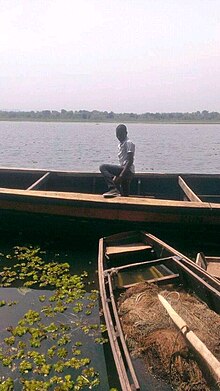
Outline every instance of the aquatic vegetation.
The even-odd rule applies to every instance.
[[[16,305],[18,302],[16,301],[10,301],[12,302],[8,302],[7,305],[10,306]]]
[[[9,378],[8,378],[5,380],[4,378],[0,378],[0,391],[12,391],[14,388],[14,383],[13,379]]]
[[[107,340],[109,339],[101,338],[95,338],[95,342],[99,344],[103,344],[109,341]]]
[[[80,349],[76,349],[74,348],[72,349],[72,353],[74,356],[78,356],[82,354],[80,353],[82,353]]]
[[[53,346],[47,350],[47,354],[49,358],[53,358],[55,354],[55,352],[57,348],[57,346],[55,345]]]
[[[53,366],[53,367],[55,371],[55,372],[62,373],[65,367],[65,364],[61,361],[56,362]]]
[[[83,337],[90,338],[96,343],[101,344],[107,342],[101,336],[104,327],[90,322],[90,316],[94,307],[97,306],[98,290],[85,291],[85,279],[89,276],[86,271],[79,275],[71,274],[68,262],[61,263],[53,261],[49,262],[44,261],[42,257],[43,252],[39,248],[27,247],[15,247],[14,252],[5,257],[11,264],[0,271],[0,286],[4,288],[14,286],[23,297],[27,294],[33,295],[36,290],[45,289],[47,293],[41,294],[37,297],[37,305],[30,301],[30,308],[18,319],[17,324],[10,325],[5,329],[5,333],[0,351],[0,367],[7,367],[7,371],[11,370],[11,376],[7,378],[0,378],[0,391],[10,391],[14,389],[14,377],[18,379],[23,391],[45,391],[50,390],[61,391],[91,389],[99,385],[99,375],[91,365],[91,359],[83,346],[83,342],[78,339],[81,332]],[[1,299],[0,308],[6,305],[10,307],[19,303],[15,301],[7,302]],[[54,318],[50,323],[49,318]]]
[[[7,357],[6,357],[2,359],[2,364],[5,366],[11,366],[13,359],[13,357],[9,357],[11,356]]]
[[[39,295],[39,300],[40,302],[44,302],[46,300],[46,296],[45,295],[41,295],[40,297]]]
[[[61,337],[57,342],[58,346],[60,346],[65,345],[71,341],[71,339],[69,335],[65,335]]]
[[[52,364],[45,364],[47,363],[43,364],[35,369],[34,372],[44,376],[48,376],[52,368]]]
[[[39,313],[35,311],[30,309],[24,316],[24,318],[25,322],[29,324],[30,325],[32,325],[41,319]]]
[[[59,328],[54,322],[49,325],[45,327],[45,331],[52,333],[58,330]]]
[[[31,370],[32,370],[32,364],[28,361],[24,360],[20,363],[19,368],[19,369],[21,373],[26,373]]]
[[[107,328],[105,324],[101,324],[100,327],[101,332],[103,333],[107,331]]]
[[[82,346],[82,342],[77,341],[76,343],[75,341],[75,346],[80,347],[78,346]]]
[[[7,328],[7,330],[11,332],[13,336],[18,336],[20,337],[28,332],[28,327],[22,326],[23,325],[19,325],[14,328],[10,327],[12,328]]]
[[[13,336],[7,338],[6,339],[5,337],[4,342],[9,345],[13,345],[15,342],[15,337]]]
[[[67,349],[63,348],[59,348],[57,352],[57,356],[60,358],[65,358],[68,354],[68,353]]]

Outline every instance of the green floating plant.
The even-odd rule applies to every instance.
[[[102,338],[95,338],[95,343],[99,344],[103,344],[108,342],[108,339],[104,338],[100,337]]]
[[[41,340],[46,338],[46,333],[43,329],[38,327],[39,328],[35,327],[31,327],[27,329],[29,330],[28,331],[31,335],[33,339],[39,339]]]
[[[63,313],[67,308],[67,306],[65,306],[61,303],[63,302],[58,302],[56,306],[54,307],[54,311],[57,312]]]
[[[7,328],[7,330],[11,332],[13,336],[18,336],[20,337],[26,334],[28,331],[29,330],[28,327],[26,327],[22,325],[19,325],[13,328]]]
[[[62,358],[66,358],[68,354],[68,353],[67,349],[63,348],[59,348],[57,351],[57,356],[62,359]]]
[[[26,347],[26,343],[23,341],[19,341],[18,344],[18,349],[25,349]]]
[[[46,326],[45,329],[46,332],[53,333],[59,329],[59,327],[53,322],[54,323],[50,323],[50,325]]]
[[[44,382],[46,381],[34,380],[29,380],[21,379],[21,381],[23,385],[23,390],[26,391],[39,391],[39,390],[43,391],[47,391],[51,387],[51,383],[50,381]]]
[[[82,353],[80,349],[73,348],[72,350],[72,354],[75,356],[78,356],[82,354],[80,353]]]
[[[35,369],[34,370],[33,372],[38,374],[40,375],[47,376],[49,375],[52,368],[52,364],[41,364],[43,365],[39,366]]]
[[[85,289],[84,279],[89,275],[86,271],[80,275],[70,274],[70,266],[67,262],[59,263],[54,261],[47,263],[41,257],[42,253],[39,248],[15,247],[13,254],[7,257],[11,263],[16,260],[15,265],[11,267],[5,267],[0,274],[1,286],[11,286],[16,282],[20,294],[24,295],[32,290],[28,287],[38,288],[45,287],[50,289],[49,294],[38,296],[40,308],[39,312],[29,309],[14,327],[10,326],[6,329],[11,335],[5,338],[3,346],[0,350],[0,360],[2,365],[14,370],[19,370],[20,374],[19,380],[23,391],[45,391],[49,390],[60,391],[90,389],[99,385],[99,375],[94,369],[89,367],[90,363],[90,357],[82,357],[82,350],[78,348],[83,345],[81,341],[73,343],[72,338],[74,326],[94,339],[94,343],[105,343],[103,338],[94,338],[94,334],[100,333],[99,326],[95,324],[89,324],[89,320],[85,321],[85,315],[89,316],[92,312],[93,307],[97,305],[98,291],[93,290],[88,294]],[[9,378],[0,383],[0,391],[10,391],[14,389],[13,381]],[[72,380],[71,375],[51,376],[52,371],[59,374],[67,370],[77,370],[77,378]],[[69,303],[73,303],[73,313],[64,315],[68,323],[56,321],[57,317],[71,307]],[[54,317],[54,321],[49,323],[47,318]],[[0,306],[5,306],[6,302],[2,299]],[[48,377],[48,380],[41,380],[40,376]],[[9,302],[8,307],[17,303]],[[49,305],[41,305],[47,300]],[[25,378],[27,373],[31,380]],[[72,348],[68,345],[72,342]],[[80,316],[76,314],[83,312]]]
[[[14,305],[18,304],[18,301],[12,301],[7,303],[9,307]]]
[[[4,338],[4,342],[9,345],[12,346],[15,342],[15,337],[13,336],[9,337]]]
[[[9,378],[5,379],[1,377],[0,380],[0,391],[13,391],[14,389],[14,383],[13,378],[12,380],[9,376]]]
[[[107,328],[105,324],[100,324],[100,331],[103,333],[107,331]]]
[[[32,338],[31,337],[30,342],[31,347],[38,348],[41,346],[41,340],[37,338]]]
[[[39,366],[43,366],[41,365],[46,364],[46,359],[45,355],[40,353],[36,351],[28,351],[27,353],[27,357],[32,359],[35,365]]]
[[[69,335],[63,335],[57,342],[58,346],[66,345],[67,343],[71,342],[71,339]]]
[[[56,362],[53,366],[53,368],[55,372],[62,373],[65,367],[65,363],[61,361]]]
[[[84,387],[92,388],[100,384],[100,381],[98,375],[95,371],[94,368],[89,368],[82,371],[82,374],[77,377],[76,382],[74,386],[74,390],[77,391],[81,390]]]
[[[52,359],[54,357],[56,349],[57,349],[57,346],[55,345],[53,346],[47,350],[47,353],[48,357]]]
[[[30,325],[32,325],[40,320],[41,320],[40,315],[38,312],[30,309],[26,314],[25,314],[23,319]]]
[[[21,361],[21,362],[19,366],[19,371],[22,373],[27,373],[32,370],[32,365],[29,361],[25,360]]]
[[[4,366],[9,366],[7,367],[11,366],[12,363],[14,358],[13,356],[7,356],[9,357],[4,357],[2,360],[3,367]]]
[[[41,312],[45,314],[46,317],[54,317],[55,315],[54,310],[52,306],[53,305],[46,305],[48,306],[44,306],[41,310]]]
[[[97,301],[99,293],[98,290],[92,290],[91,292],[87,297],[88,300]]]
[[[76,343],[75,341],[75,346],[79,347],[82,346],[82,342],[78,341]]]
[[[46,296],[45,295],[41,295],[40,297],[39,295],[39,300],[40,302],[44,302],[46,300]]]
[[[25,350],[23,349],[18,349],[17,352],[16,358],[19,359],[24,359],[26,357]]]
[[[73,307],[73,312],[76,313],[82,312],[83,310],[83,303],[79,302],[78,301],[75,305],[74,309]]]

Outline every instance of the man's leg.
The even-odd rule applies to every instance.
[[[129,172],[123,180],[121,184],[121,195],[124,196],[129,196],[130,192],[130,184],[132,179],[134,175],[133,173]]]
[[[120,175],[122,168],[121,166],[108,164],[104,164],[100,166],[100,170],[104,178],[109,190],[114,190],[119,192],[119,190],[113,181],[113,178],[116,176]]]

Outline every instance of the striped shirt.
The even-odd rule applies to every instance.
[[[125,166],[128,160],[128,154],[129,152],[133,153],[133,157],[134,156],[135,150],[135,144],[133,143],[126,137],[126,138],[123,142],[118,144],[118,156],[119,162],[121,166]],[[131,172],[135,173],[135,168],[133,163],[132,166],[129,168]]]

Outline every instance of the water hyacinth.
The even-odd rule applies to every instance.
[[[89,337],[96,343],[101,343],[107,342],[101,336],[105,326],[92,323],[89,319],[93,309],[97,305],[98,291],[94,290],[87,292],[85,288],[87,272],[78,275],[70,273],[70,266],[67,262],[61,263],[52,261],[47,263],[43,260],[41,248],[25,247],[15,247],[13,253],[6,256],[1,255],[2,258],[7,259],[9,266],[3,267],[0,273],[0,283],[2,288],[17,287],[22,295],[31,294],[39,289],[38,304],[28,309],[18,320],[16,325],[9,325],[4,332],[6,334],[0,350],[0,364],[1,372],[4,373],[4,368],[7,368],[7,376],[0,378],[0,391],[9,391],[14,390],[14,379],[19,382],[21,390],[31,391],[58,390],[72,390],[91,389],[98,386],[100,381],[98,372],[91,366],[92,362],[86,353],[82,341],[79,341],[79,332]],[[4,307],[8,304],[8,310],[12,305],[16,306],[20,301],[12,301],[8,303],[5,300],[0,300],[0,307]],[[47,294],[42,294],[41,289],[46,289]]]

